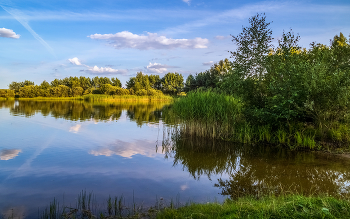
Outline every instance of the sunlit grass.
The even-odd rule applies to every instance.
[[[310,124],[298,123],[299,122],[278,125],[274,124],[270,125],[253,124],[248,122],[243,114],[244,106],[240,100],[230,96],[209,91],[200,91],[196,92],[191,92],[185,97],[180,98],[174,102],[172,109],[173,116],[180,125],[173,127],[183,132],[192,135],[201,137],[219,139],[244,143],[267,143],[287,146],[291,149],[308,149],[312,150],[333,147],[347,147],[350,142],[350,126],[346,124],[334,123],[330,123],[321,127]]]

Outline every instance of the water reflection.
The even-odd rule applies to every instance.
[[[67,120],[78,121],[85,121],[92,120],[96,122],[103,121],[116,121],[120,119],[123,110],[125,110],[129,119],[135,122],[140,126],[146,122],[159,122],[162,114],[161,109],[169,103],[160,102],[134,103],[130,102],[114,103],[98,102],[100,103],[91,103],[79,101],[27,101],[22,100],[18,101],[0,101],[0,108],[9,108],[12,115],[17,116],[19,115],[27,117],[33,116],[37,113],[40,113],[44,116],[51,116],[57,118],[63,118]],[[70,132],[77,133],[79,130],[80,126],[70,128]]]
[[[222,195],[227,195],[233,198],[250,195],[257,197],[272,193],[276,195],[288,192],[296,192],[308,195],[308,194],[327,193],[331,195],[344,194],[350,192],[350,178],[349,161],[338,159],[332,156],[328,156],[318,153],[311,153],[299,151],[290,151],[282,148],[256,145],[255,146],[243,145],[217,141],[212,141],[175,134],[176,137],[172,136],[171,146],[169,146],[169,141],[163,145],[166,155],[174,159],[173,163],[176,166],[180,165],[196,179],[198,179],[202,176],[206,176],[211,179],[213,176],[218,177],[217,181],[214,186],[220,188]]]
[[[95,156],[105,156],[109,157],[110,156],[117,155],[126,158],[132,158],[132,156],[137,154],[142,155],[148,157],[152,157],[156,156],[157,152],[155,149],[155,143],[153,142],[140,141],[140,140],[132,142],[126,142],[118,140],[114,144],[104,147],[100,147],[96,149],[90,151],[89,154],[91,154]]]
[[[9,160],[14,158],[23,150],[17,149],[2,149],[0,152],[0,160]]]

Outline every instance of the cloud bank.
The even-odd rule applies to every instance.
[[[16,34],[13,30],[4,28],[0,28],[0,37],[11,38],[15,39],[19,39],[20,37],[20,35]]]
[[[164,36],[160,36],[156,33],[147,33],[147,35],[140,35],[134,34],[128,31],[124,31],[114,34],[95,34],[88,36],[92,39],[101,40],[105,40],[109,42],[114,48],[119,49],[131,48],[136,49],[142,50],[159,49],[173,49],[177,48],[190,49],[198,49],[207,48],[207,44],[209,43],[209,40],[204,38],[184,39],[174,39],[168,38]]]
[[[71,64],[79,66],[83,66],[87,68],[87,69],[80,70],[83,71],[87,72],[91,74],[103,74],[107,75],[116,74],[124,74],[128,72],[127,70],[123,69],[114,69],[110,67],[100,67],[96,66],[96,65],[92,67],[84,64],[76,57],[67,60],[71,63]]]
[[[159,63],[153,63],[152,65],[151,61],[148,66],[145,67],[147,71],[148,72],[152,73],[156,73],[160,74],[164,73],[168,71],[167,68],[171,67],[172,66],[164,65],[163,65]]]

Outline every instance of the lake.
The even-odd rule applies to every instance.
[[[176,120],[168,112],[171,107],[166,103],[134,103],[130,102],[120,103],[93,103],[74,101],[11,101],[0,101],[0,130],[1,134],[0,147],[0,212],[6,218],[13,214],[20,218],[38,216],[38,209],[45,209],[54,198],[63,205],[72,206],[76,205],[78,195],[83,191],[93,194],[97,204],[101,203],[101,209],[108,197],[123,196],[127,205],[134,203],[145,206],[151,206],[160,200],[165,203],[175,202],[184,203],[191,201],[197,202],[222,201],[228,198],[235,198],[248,195],[256,196],[273,193],[297,192],[305,194],[326,193],[333,195],[341,193],[346,195],[350,188],[350,175],[349,160],[334,156],[315,152],[291,151],[278,147],[263,145],[246,145],[203,139],[185,135],[176,129]]]

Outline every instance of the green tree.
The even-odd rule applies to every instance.
[[[40,84],[40,88],[42,89],[46,89],[45,90],[50,88],[51,87],[50,83],[49,83],[45,80]]]
[[[242,32],[237,36],[232,36],[237,47],[236,51],[231,52],[231,59],[233,57],[232,68],[224,78],[220,86],[226,93],[235,95],[241,97],[251,110],[252,114],[255,108],[260,109],[264,107],[266,102],[265,95],[266,89],[264,79],[266,73],[267,57],[272,46],[271,43],[272,39],[272,31],[269,27],[270,23],[266,22],[266,18],[265,14],[257,14],[249,19],[250,26],[246,27],[243,27]]]
[[[122,85],[119,79],[117,78],[113,78],[115,77],[111,78],[112,84],[113,86],[121,88],[122,86]]]
[[[163,92],[174,95],[180,92],[184,86],[184,80],[182,75],[178,73],[174,72],[176,73],[167,73],[162,79],[162,84]]]

